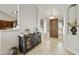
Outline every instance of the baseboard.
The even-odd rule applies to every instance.
[[[1,52],[1,55],[9,55],[9,53],[7,52]]]
[[[65,46],[65,50],[66,49],[76,55],[79,55],[79,53],[76,52],[69,48]]]

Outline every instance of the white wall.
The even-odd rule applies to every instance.
[[[72,52],[76,54],[79,54],[79,34],[76,35],[69,34],[67,33],[67,9],[69,5],[68,6],[66,6],[65,15],[64,16],[66,17],[64,18],[65,19],[65,29],[64,30],[65,30],[64,45],[66,49],[70,50]],[[79,21],[79,16],[78,16],[79,15],[79,5],[77,7],[78,8],[77,11],[78,11],[78,15],[77,16],[78,16],[78,19],[77,19]],[[79,33],[78,31],[77,33]],[[79,29],[76,29],[79,30]],[[79,22],[78,23],[79,23]]]
[[[23,31],[27,28],[29,28],[32,32],[33,30],[37,25],[36,24],[36,9],[35,5],[22,4],[22,6],[21,4],[19,8],[20,8],[19,12],[20,11],[19,15],[20,13],[19,18],[19,22],[20,30]]]
[[[9,50],[13,47],[18,47],[19,46],[18,43],[19,41],[18,36],[19,32],[17,31],[2,31],[1,34],[1,53],[2,55],[7,54],[9,54]]]
[[[1,53],[1,31],[0,33],[0,55]]]
[[[38,7],[38,27],[40,32],[43,32],[42,28],[40,26],[40,21],[41,19],[45,20],[44,17],[43,13]]]
[[[38,6],[38,27],[39,33],[40,31],[42,35],[42,39],[45,39],[46,36],[48,39],[49,35],[48,37],[49,33],[48,30],[49,28],[48,27],[49,23],[48,25],[48,20],[46,16],[45,18],[45,14]],[[44,30],[42,30],[42,28],[40,26],[40,22],[41,18],[44,22]]]

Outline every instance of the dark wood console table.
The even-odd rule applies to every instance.
[[[40,43],[41,43],[41,33],[39,32],[35,33],[34,33],[26,35],[19,35],[19,51],[24,54],[27,54],[25,53],[32,49]]]

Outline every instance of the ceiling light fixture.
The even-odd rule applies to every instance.
[[[49,18],[50,19],[55,19],[56,17],[52,15],[52,11],[51,9],[51,14]]]

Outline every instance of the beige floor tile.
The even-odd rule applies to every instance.
[[[25,54],[28,55],[72,55],[74,54],[70,52],[65,49],[61,40],[60,42],[59,40],[55,38],[50,38],[52,39],[42,39],[42,42],[37,46],[27,53]]]

